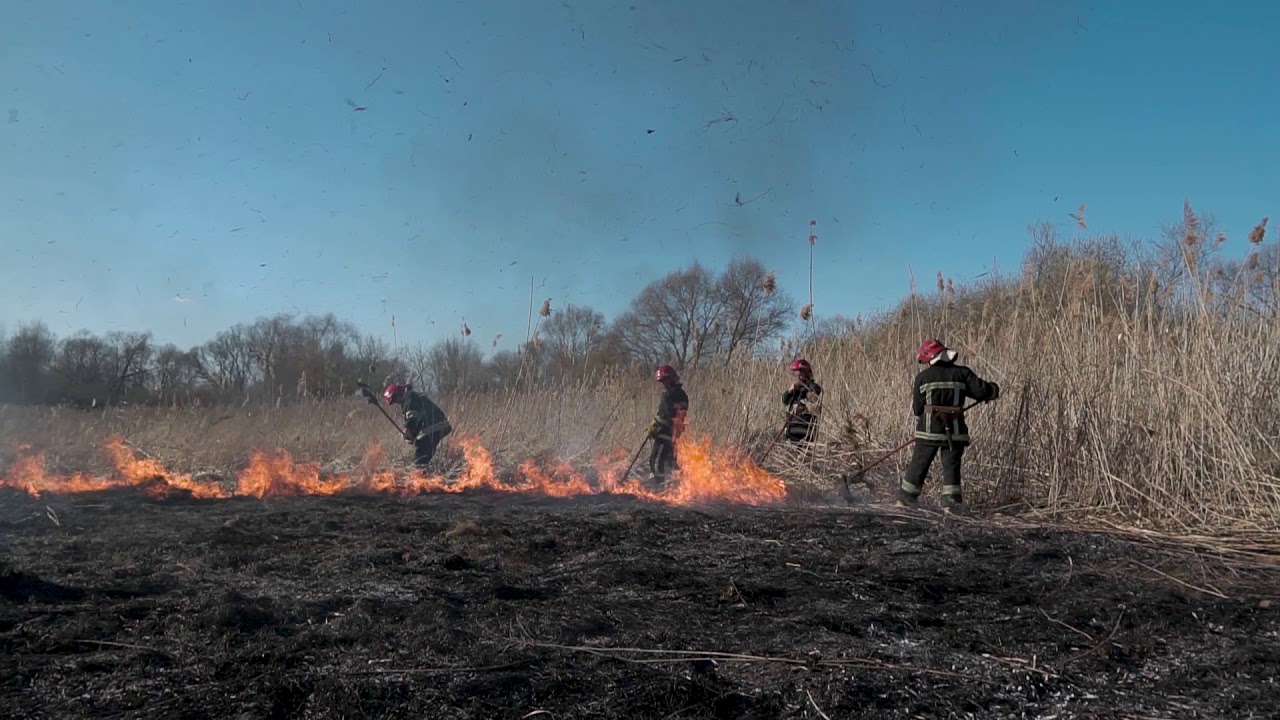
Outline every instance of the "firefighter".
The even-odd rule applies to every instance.
[[[795,442],[812,442],[816,436],[818,415],[821,409],[821,386],[814,380],[812,367],[808,361],[802,358],[794,361],[790,367],[795,379],[792,387],[783,393],[782,400],[788,411],[785,429],[787,440]]]
[[[920,372],[915,379],[912,398],[912,412],[916,418],[915,445],[911,459],[900,487],[898,506],[908,507],[916,504],[933,460],[941,452],[943,479],[941,504],[945,511],[962,506],[961,475],[962,458],[970,439],[962,410],[967,398],[983,402],[997,400],[1000,390],[996,383],[983,380],[968,367],[956,364],[958,353],[935,339],[928,339],[918,348],[917,361],[929,366]]]
[[[424,394],[414,391],[411,385],[390,384],[385,390],[384,397],[389,404],[399,404],[403,407],[405,422],[404,439],[415,446],[414,464],[417,468],[425,470],[433,457],[440,442],[452,431],[452,427],[443,411]]]
[[[667,364],[657,368],[655,378],[664,388],[654,421],[649,425],[648,432],[653,441],[649,462],[650,470],[650,479],[664,485],[672,471],[679,469],[675,453],[675,441],[682,436],[687,420],[689,400],[675,369]]]

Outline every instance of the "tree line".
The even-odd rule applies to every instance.
[[[1113,333],[1122,333],[1137,314],[1172,329],[1188,317],[1226,326],[1280,328],[1280,243],[1267,241],[1266,218],[1244,239],[1243,252],[1227,253],[1228,247],[1242,248],[1186,206],[1181,223],[1164,227],[1158,240],[1123,242],[1114,235],[1079,235],[1066,241],[1051,224],[1035,224],[1018,274],[1002,275],[994,270],[983,279],[960,285],[938,273],[936,294],[912,291],[897,307],[876,315],[852,319],[830,314],[820,323],[798,306],[757,259],[737,259],[719,273],[695,263],[651,282],[611,321],[587,305],[553,308],[550,298],[530,308],[526,335],[515,350],[494,351],[498,338],[480,340],[464,325],[461,334],[431,344],[396,348],[331,315],[300,317],[277,315],[227,329],[189,350],[158,343],[147,332],[79,333],[59,340],[40,322],[21,325],[8,338],[0,336],[0,403],[77,405],[285,402],[351,393],[357,379],[409,381],[435,394],[521,389],[602,378],[616,371],[635,372],[669,362],[684,373],[781,352],[807,353],[806,345],[837,339],[868,350],[908,322],[916,334],[946,338],[949,331],[975,327],[979,319],[1032,313],[1050,323],[1086,312]],[[1086,229],[1082,213],[1076,219],[1078,230]]]
[[[353,393],[357,379],[380,383],[389,378],[414,381],[414,385],[438,394],[528,387],[600,376],[620,367],[669,363],[685,370],[732,362],[775,346],[797,317],[795,303],[758,259],[735,259],[719,274],[696,262],[650,283],[632,300],[627,310],[611,321],[589,306],[575,305],[554,309],[550,298],[530,317],[525,338],[515,350],[492,351],[483,347],[464,324],[462,334],[430,344],[393,349],[385,342],[332,315],[296,317],[285,313],[235,325],[192,349],[159,343],[150,332],[79,333],[58,339],[43,322],[24,323],[0,342],[0,402],[91,407],[124,404],[215,404],[257,401],[285,402]]]

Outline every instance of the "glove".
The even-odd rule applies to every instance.
[[[662,427],[656,419],[651,422],[646,431],[649,436],[654,436]]]
[[[406,442],[410,443],[414,443],[416,440],[415,434],[409,431],[404,431],[402,434]]]
[[[998,384],[992,381],[990,384],[992,388],[992,394],[988,401],[989,402],[994,401],[998,399],[1000,395],[1000,388]]]

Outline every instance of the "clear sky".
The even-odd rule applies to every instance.
[[[1184,197],[1239,242],[1264,214],[1280,214],[1280,59],[1274,37],[1280,4],[1181,0],[914,2],[715,0],[472,0],[224,0],[11,0],[0,31],[0,324],[43,318],[55,332],[151,329],[162,340],[191,345],[234,323],[278,312],[337,314],[387,338],[394,312],[401,342],[429,341],[457,332],[464,318],[484,347],[496,333],[523,340],[531,275],[537,278],[536,299],[589,304],[612,316],[648,281],[697,259],[716,269],[738,254],[757,255],[799,301],[808,296],[808,221],[817,219],[815,305],[818,316],[886,308],[907,290],[909,267],[927,288],[939,269],[960,279],[1016,264],[1038,219],[1062,223],[1083,202],[1091,229],[1148,237],[1179,218]]]

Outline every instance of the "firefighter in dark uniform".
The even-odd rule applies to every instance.
[[[969,368],[955,364],[957,353],[935,339],[929,339],[922,344],[917,353],[918,362],[929,366],[918,374],[913,385],[912,412],[916,418],[915,445],[907,471],[901,483],[898,506],[914,506],[921,493],[933,459],[941,452],[944,481],[941,502],[944,509],[958,508],[962,503],[961,467],[964,450],[970,443],[967,424],[961,411],[967,399],[992,401],[998,398],[1000,390],[996,383],[983,380]]]
[[[689,407],[689,399],[674,368],[665,364],[657,370],[655,378],[664,388],[654,420],[649,427],[649,434],[653,441],[649,463],[651,473],[650,479],[664,485],[672,471],[679,469],[675,452],[675,441],[682,436],[687,420],[687,414]]]
[[[794,384],[782,395],[782,403],[787,407],[788,412],[785,429],[787,440],[795,442],[813,442],[816,436],[818,415],[821,409],[821,399],[822,387],[814,380],[812,367],[808,361],[802,358],[794,361],[790,367],[795,377]]]
[[[415,466],[423,470],[428,466],[439,444],[452,431],[452,427],[443,411],[424,394],[414,391],[411,385],[390,384],[385,390],[384,397],[389,404],[399,404],[403,407],[405,422],[404,439],[415,446]]]

